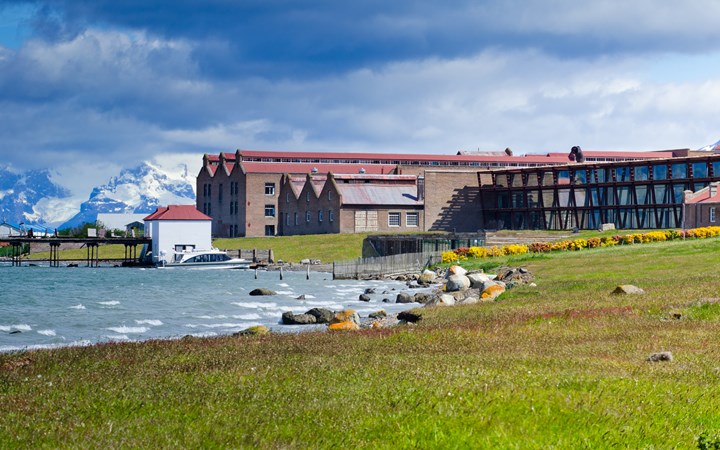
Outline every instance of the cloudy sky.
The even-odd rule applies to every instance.
[[[196,173],[202,154],[245,149],[449,153],[462,149],[501,150],[510,146],[517,154],[567,150],[574,145],[597,150],[642,150],[703,147],[720,139],[720,32],[720,2],[713,0],[658,1],[654,0],[579,2],[575,0],[516,1],[448,0],[385,1],[291,0],[78,0],[0,1],[0,161],[18,169],[54,167],[67,177],[89,181],[146,159],[187,160]]]

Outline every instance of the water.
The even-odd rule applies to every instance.
[[[300,314],[315,306],[335,310],[353,308],[363,317],[380,308],[392,313],[419,306],[415,304],[382,303],[383,297],[394,301],[397,293],[407,289],[404,283],[389,281],[332,280],[332,274],[311,272],[307,281],[305,272],[284,272],[284,280],[279,280],[279,272],[258,271],[258,279],[254,279],[254,271],[231,270],[153,269],[123,268],[65,268],[0,266],[0,352],[89,344],[112,341],[140,341],[150,339],[171,339],[186,336],[212,336],[230,334],[255,325],[264,325],[276,331],[294,331],[312,329],[307,326],[287,326],[279,323],[282,312],[291,310]],[[249,291],[263,286],[277,292],[276,296],[250,296]],[[372,295],[369,303],[359,301],[358,297],[368,287],[375,287],[379,293]],[[303,301],[296,298],[301,295],[307,296]]]

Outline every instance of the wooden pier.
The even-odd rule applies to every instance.
[[[59,251],[62,244],[81,244],[87,248],[87,252],[86,263],[88,267],[97,267],[100,259],[99,254],[99,245],[115,244],[124,245],[125,249],[124,257],[121,261],[123,265],[136,265],[140,263],[144,255],[137,255],[137,245],[147,245],[151,247],[152,238],[140,237],[129,238],[127,237],[93,238],[56,237],[58,236],[46,237],[14,236],[10,236],[5,238],[1,238],[0,242],[6,242],[12,247],[11,254],[12,265],[20,266],[22,262],[22,254],[23,246],[27,244],[48,244],[50,252],[49,262],[51,267],[59,267],[60,264]]]

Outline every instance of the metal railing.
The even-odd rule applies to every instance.
[[[354,260],[333,262],[333,279],[358,279],[369,278],[380,276],[397,275],[407,273],[418,273],[425,268],[440,263],[442,259],[441,252],[424,252],[422,253],[410,253],[379,257],[359,258]]]

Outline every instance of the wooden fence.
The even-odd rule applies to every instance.
[[[421,253],[410,253],[379,257],[359,258],[355,260],[336,262],[333,263],[333,279],[360,279],[386,275],[395,275],[412,272],[417,273],[424,268],[442,262],[441,252],[425,252]]]

